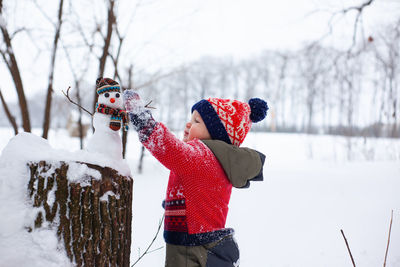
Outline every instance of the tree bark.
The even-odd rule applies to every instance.
[[[1,91],[0,89],[0,98],[4,108],[6,114],[14,130],[15,135],[19,134],[18,133],[18,127],[17,125],[14,117],[9,110],[8,107],[7,103],[6,103]]]
[[[56,54],[58,46],[58,41],[59,41],[62,23],[63,8],[63,4],[64,0],[60,0],[58,15],[58,22],[56,28],[53,44],[53,48],[52,52],[50,68],[49,80],[47,92],[46,103],[44,115],[43,126],[43,132],[42,137],[46,139],[48,138],[48,133],[50,125],[51,113],[51,107],[53,88],[53,83],[55,67]]]
[[[49,163],[41,161],[29,164],[30,172],[30,180],[28,186],[28,193],[35,208],[43,207],[43,211],[39,211],[34,222],[34,228],[47,227],[53,227],[57,232],[59,242],[63,243],[67,255],[73,264],[77,266],[129,266],[131,241],[132,195],[133,180],[129,177],[123,176],[113,169],[86,163],[80,163],[101,173],[101,180],[96,179],[89,174],[83,183],[69,181],[75,177],[67,177],[69,165],[65,162],[55,163]]]

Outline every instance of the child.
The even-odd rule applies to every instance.
[[[144,107],[139,95],[131,90],[125,90],[124,95],[125,106],[134,127],[138,132],[140,141],[170,172],[166,197],[163,205],[165,213],[164,238],[166,242],[166,267],[225,267],[239,266],[239,252],[237,244],[233,238],[234,230],[225,226],[232,186],[240,188],[248,188],[250,180],[263,180],[262,171],[265,156],[257,151],[246,148],[239,148],[251,126],[252,122],[257,122],[265,118],[268,108],[267,103],[259,98],[250,99],[249,104],[234,100],[211,98],[199,101],[192,108],[192,116],[184,131],[183,141],[178,139],[161,123],[155,121],[148,110]]]

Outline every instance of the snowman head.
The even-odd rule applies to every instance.
[[[120,85],[115,81],[111,79],[107,78],[98,78],[96,81],[96,89],[98,96],[98,104],[103,104],[107,106],[112,108],[123,109],[124,107],[123,102]]]

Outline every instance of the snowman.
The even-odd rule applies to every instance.
[[[91,153],[100,153],[110,158],[117,160],[122,160],[122,143],[119,131],[122,126],[127,131],[128,122],[126,113],[123,102],[120,85],[115,81],[108,78],[98,78],[96,81],[96,89],[98,96],[98,100],[93,118],[93,126],[95,131],[88,143],[87,147],[87,151]]]

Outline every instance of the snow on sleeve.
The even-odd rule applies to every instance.
[[[44,223],[41,228],[35,230],[32,226],[37,214],[42,208],[33,208],[28,193],[27,187],[30,177],[29,162],[37,162],[43,160],[51,164],[53,169],[47,170],[50,172],[59,166],[60,162],[67,162],[69,166],[68,175],[71,182],[87,183],[89,176],[99,180],[101,176],[99,171],[90,168],[78,162],[85,162],[102,166],[107,166],[115,169],[123,175],[130,175],[129,166],[124,162],[116,162],[103,156],[82,151],[72,152],[61,150],[53,149],[46,140],[29,133],[20,133],[9,141],[8,145],[1,151],[0,163],[0,265],[9,266],[33,267],[50,266],[72,266],[64,250],[60,245],[55,229]],[[55,186],[53,192],[49,192],[47,202],[51,205],[55,200]],[[28,228],[33,230],[29,233]]]

